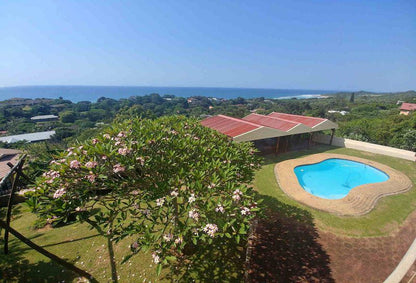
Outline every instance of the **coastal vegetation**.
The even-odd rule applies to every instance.
[[[252,112],[267,114],[273,111],[280,112],[327,118],[339,124],[339,128],[336,133],[337,136],[410,150],[415,150],[416,140],[416,114],[407,116],[399,114],[400,102],[416,102],[416,92],[410,91],[401,93],[370,93],[366,92],[348,93],[339,93],[318,99],[272,99],[258,98],[246,99],[242,98],[230,99],[220,99],[197,96],[186,98],[169,95],[150,94],[145,96],[136,96],[125,99],[116,100],[102,97],[95,102],[83,101],[74,103],[66,99],[10,100],[0,102],[0,130],[3,135],[8,135],[50,130],[56,131],[53,141],[64,144],[76,140],[82,140],[92,135],[94,131],[110,123],[117,117],[118,121],[135,116],[153,119],[167,115],[183,115],[188,117],[203,118],[207,115],[213,115],[222,114],[237,117],[242,117]],[[58,120],[51,121],[35,122],[29,119],[33,116],[51,114],[59,116]],[[22,147],[17,144],[13,147]]]

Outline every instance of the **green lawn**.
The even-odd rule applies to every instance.
[[[367,236],[379,236],[386,235],[397,229],[399,226],[416,207],[416,163],[400,159],[349,149],[324,146],[311,150],[289,153],[278,156],[266,156],[262,168],[258,171],[254,182],[254,186],[261,195],[266,198],[266,204],[273,200],[286,205],[286,207],[292,207],[302,209],[305,213],[310,214],[317,226],[322,229],[331,231],[335,233],[358,237]],[[407,193],[392,196],[384,197],[378,201],[375,208],[369,213],[363,216],[357,217],[341,217],[328,213],[316,210],[300,204],[288,197],[279,187],[276,181],[274,171],[274,167],[276,163],[287,159],[298,158],[319,152],[336,153],[366,158],[381,163],[385,164],[406,174],[412,180],[414,187]]]
[[[36,230],[32,228],[36,216],[28,211],[24,203],[16,206],[12,223],[12,227],[34,242],[51,252],[85,270],[91,274],[100,282],[111,282],[111,271],[106,239],[98,234],[95,230],[90,230],[86,223],[82,224],[77,223],[57,228],[47,228]],[[0,278],[7,282],[56,282],[64,280],[68,282],[77,282],[77,275],[50,261],[50,260],[11,236],[10,247],[10,255],[4,256],[1,245],[0,260]],[[150,254],[139,254],[131,258],[129,262],[121,264],[122,257],[129,251],[130,240],[126,239],[114,245],[115,258],[117,263],[117,273],[120,278],[120,282],[154,282],[156,277],[155,269],[152,265]],[[1,236],[3,237],[3,230]]]

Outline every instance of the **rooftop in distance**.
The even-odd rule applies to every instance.
[[[39,132],[24,134],[8,136],[0,137],[0,142],[11,143],[13,143],[21,141],[33,142],[47,140],[51,138],[55,133],[55,131],[46,131],[42,132]]]
[[[40,116],[36,116],[29,118],[34,121],[41,120],[47,120],[58,119],[59,117],[55,115],[38,115]]]

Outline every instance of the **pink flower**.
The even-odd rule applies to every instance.
[[[218,228],[216,224],[207,224],[203,229],[203,231],[209,235],[210,237],[214,237],[215,234],[218,230]]]
[[[118,133],[117,137],[122,138],[122,137],[126,137],[126,134],[122,131]]]
[[[216,184],[212,183],[209,185],[208,184],[208,189],[211,189],[216,187]]]
[[[225,209],[224,208],[221,204],[218,204],[218,205],[215,209],[216,212],[224,213]]]
[[[189,198],[188,199],[188,203],[191,203],[195,201],[196,199],[194,194],[191,194]]]
[[[78,160],[74,160],[70,162],[70,168],[76,169],[80,168],[81,164]]]
[[[59,189],[54,193],[53,198],[55,199],[60,198],[64,193],[65,195],[66,191],[64,188],[61,188]]]
[[[195,220],[197,222],[199,220],[199,216],[200,216],[198,212],[194,209],[193,209],[191,210],[190,210],[188,214],[190,218]]]
[[[244,215],[250,215],[250,209],[246,207],[242,207],[241,210],[241,214]]]
[[[164,202],[165,202],[165,198],[163,197],[164,198],[160,198],[156,200],[156,205],[159,206],[163,206]]]
[[[177,197],[179,194],[177,190],[172,191],[170,194],[172,197]]]
[[[157,251],[152,253],[153,262],[156,264],[160,263],[160,258]]]
[[[90,168],[94,168],[99,164],[95,161],[90,161],[85,164],[86,167],[92,169]]]
[[[135,242],[130,246],[134,249],[137,249],[139,246],[140,245],[136,242]]]
[[[95,182],[96,176],[92,174],[88,175],[87,174],[86,178],[88,181],[92,183]]]
[[[104,154],[101,158],[102,160],[106,160],[107,158],[106,154],[105,156]]]
[[[232,199],[237,202],[241,199],[242,193],[239,189],[236,189],[233,193]]]
[[[113,172],[116,173],[123,172],[125,171],[125,167],[118,163],[119,164],[114,165],[113,168]]]
[[[174,243],[177,244],[179,244],[183,242],[183,238],[181,237],[177,237],[179,238],[175,239]]]
[[[103,137],[107,139],[110,139],[112,137],[108,134],[104,134]]]
[[[126,147],[125,147],[123,148],[118,149],[118,153],[124,156],[130,153],[132,151]]]
[[[163,239],[167,242],[168,242],[172,241],[173,237],[173,236],[170,232],[169,234],[165,234],[163,235]]]
[[[93,139],[92,140],[92,144],[94,144],[94,145],[98,143],[99,141],[99,140],[95,138]]]

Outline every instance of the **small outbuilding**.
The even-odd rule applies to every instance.
[[[202,125],[218,131],[230,137],[237,142],[252,141],[264,153],[273,152],[278,153],[311,146],[313,133],[326,130],[331,130],[332,134],[330,143],[331,145],[335,129],[339,128],[337,124],[327,119],[323,118],[305,116],[274,112],[267,115],[262,115],[253,113],[241,119],[222,115],[209,117],[201,121]]]

